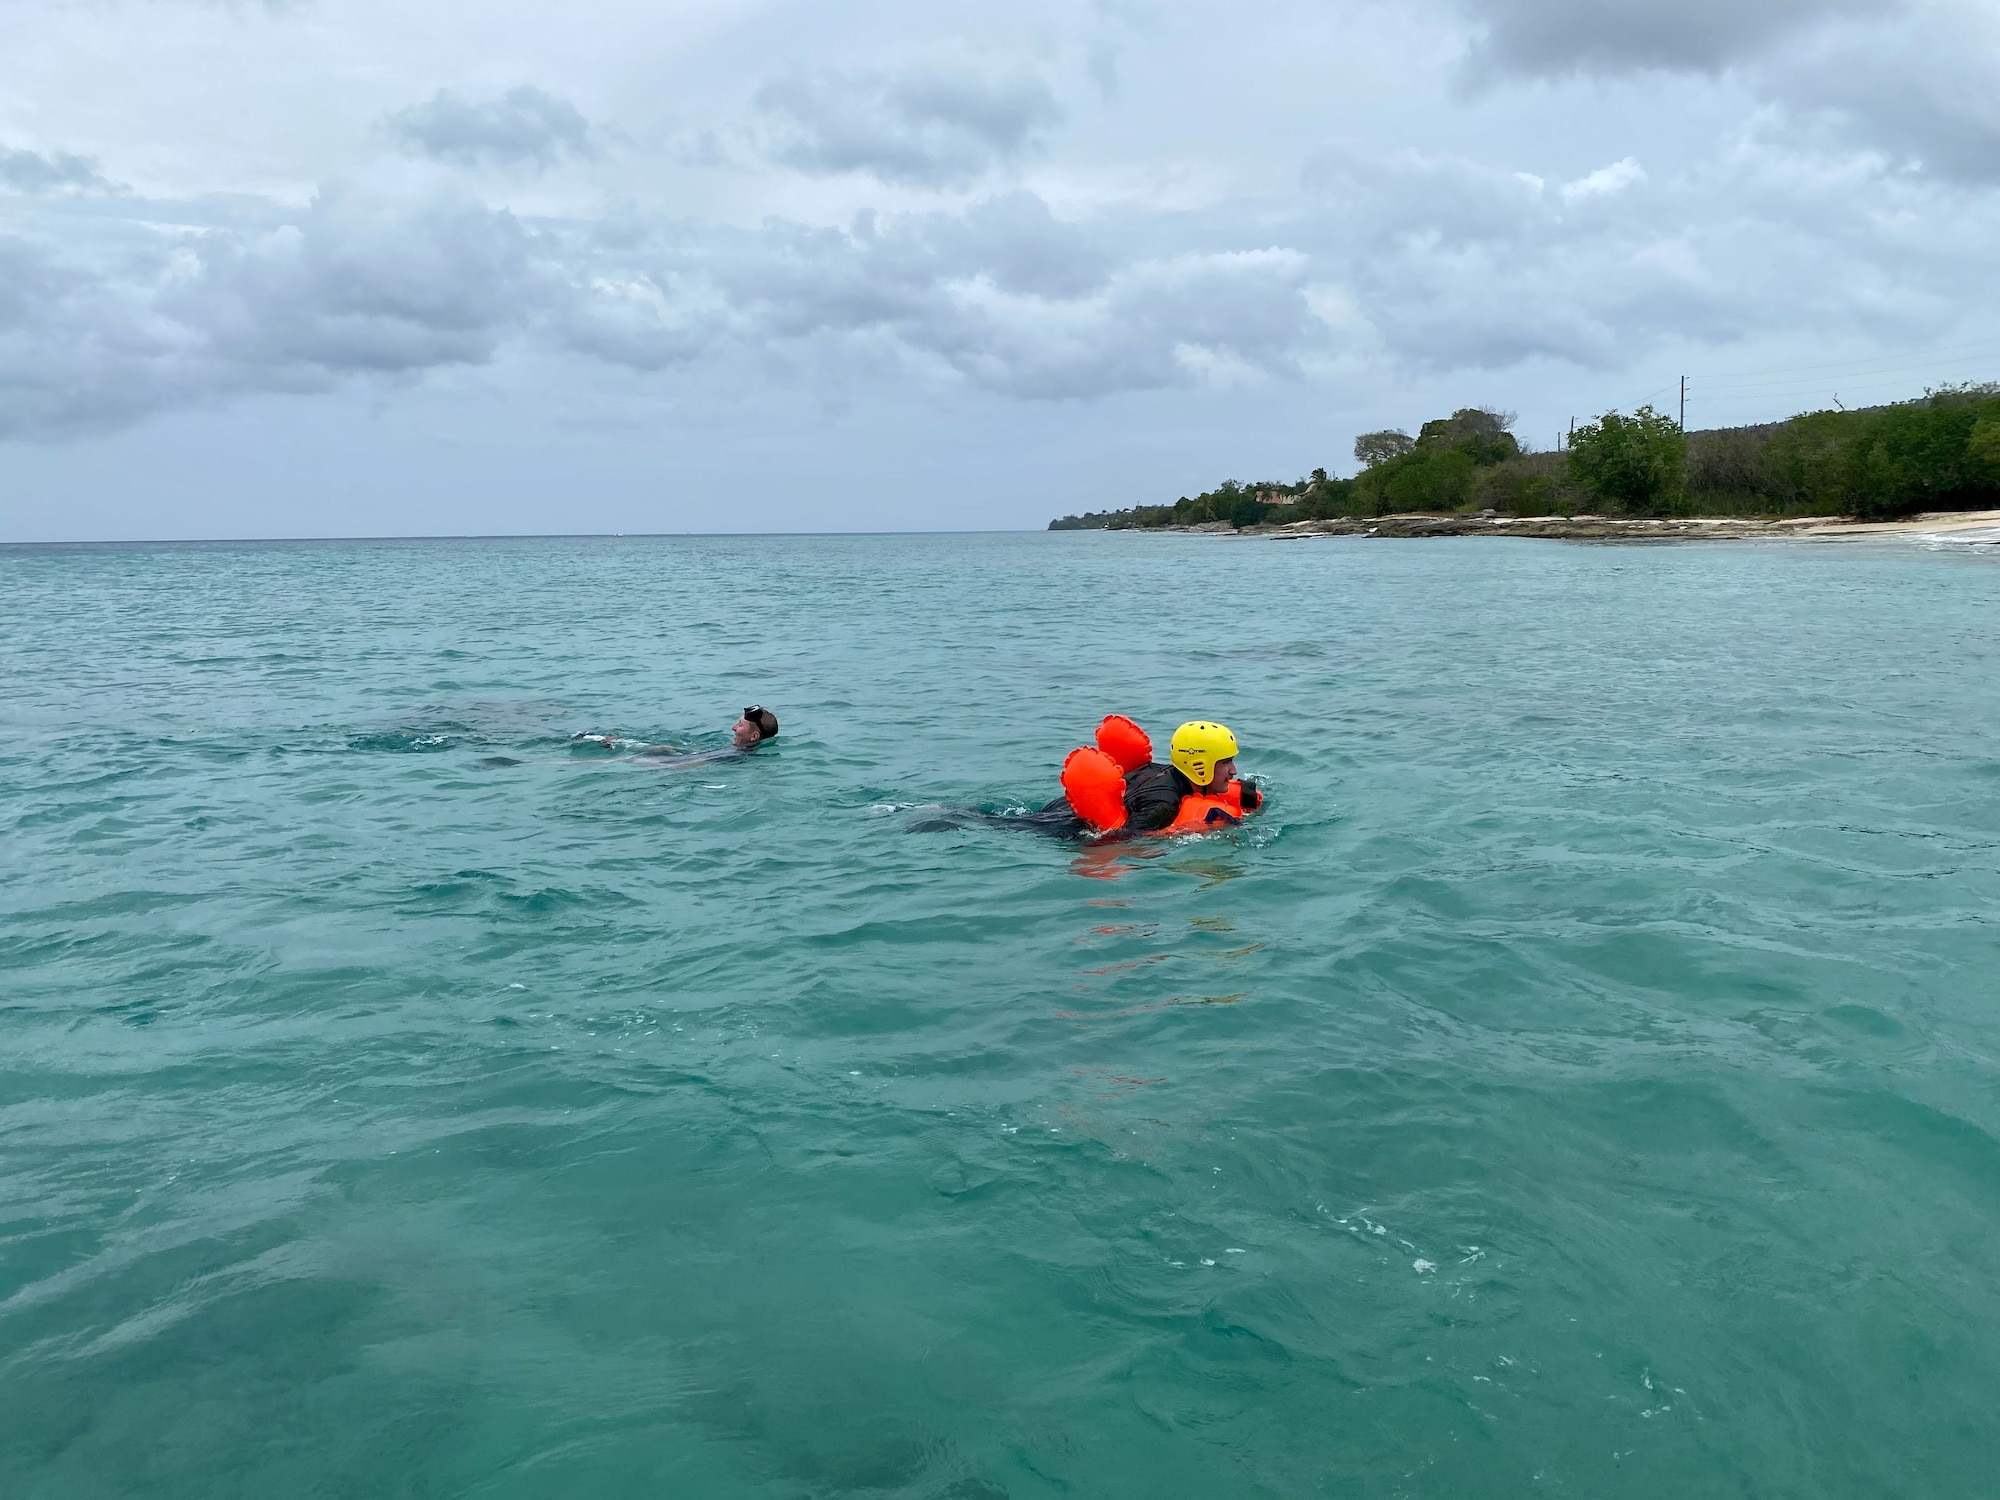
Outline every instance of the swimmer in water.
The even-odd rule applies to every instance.
[[[1168,766],[1149,761],[1125,775],[1126,828],[1134,832],[1157,832],[1175,824],[1187,799],[1213,799],[1225,797],[1232,783],[1241,783],[1240,806],[1245,812],[1254,810],[1261,804],[1261,794],[1255,783],[1238,778],[1236,765],[1237,741],[1229,728],[1203,720],[1182,725],[1173,735]]]
[[[765,741],[777,737],[779,730],[778,718],[768,709],[754,705],[746,708],[731,729],[731,745],[725,749],[682,754],[672,745],[651,745],[639,750],[634,758],[668,766],[702,764],[749,754]],[[604,744],[615,745],[616,741],[606,738]]]
[[[659,767],[695,766],[739,757],[754,751],[763,741],[777,737],[779,730],[777,717],[768,709],[754,705],[745,709],[731,729],[731,745],[718,749],[686,753],[669,744],[649,744],[613,735],[582,733],[572,736],[571,745],[577,748],[601,747],[606,750],[628,750],[628,755],[612,758]],[[476,762],[481,769],[502,769],[526,763],[511,757],[491,756]]]
[[[1179,726],[1171,741],[1169,764],[1148,759],[1124,769],[1123,803],[1124,819],[1116,831],[1122,834],[1149,834],[1168,830],[1193,831],[1239,821],[1242,813],[1258,809],[1262,795],[1255,783],[1238,778],[1236,766],[1237,740],[1228,727],[1207,721],[1193,721]],[[1082,837],[1093,826],[1074,811],[1066,794],[1053,800],[1032,817],[1069,837]],[[1232,783],[1237,785],[1231,810],[1212,805],[1231,796]],[[1140,735],[1141,753],[1150,757],[1150,743]]]
[[[1199,831],[1239,821],[1241,813],[1257,810],[1263,800],[1259,787],[1236,776],[1237,740],[1227,727],[1202,720],[1184,724],[1175,732],[1167,765],[1151,760],[1151,743],[1135,725],[1113,715],[1100,730],[1100,743],[1104,743],[1104,730],[1116,723],[1129,732],[1120,743],[1138,746],[1123,768],[1123,820],[1111,837],[1175,831]],[[988,813],[972,809],[943,809],[910,825],[913,832],[943,831],[982,825],[1022,826],[1060,838],[1077,839],[1092,834],[1094,825],[1078,814],[1064,794],[1034,812],[1012,815]],[[1234,812],[1213,806],[1214,802],[1233,797]]]

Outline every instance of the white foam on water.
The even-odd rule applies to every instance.
[[[1930,550],[1950,550],[1967,548],[1983,550],[2000,547],[2000,526],[1951,531],[1919,533],[1916,537],[1918,544]]]

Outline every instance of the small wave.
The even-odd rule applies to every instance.
[[[347,742],[350,749],[360,751],[402,753],[431,753],[452,749],[465,742],[467,737],[461,730],[394,729],[350,735]]]
[[[1932,532],[1920,533],[1917,538],[1919,544],[1927,549],[1943,551],[1967,549],[1981,551],[2000,547],[2000,526],[1945,532]]]

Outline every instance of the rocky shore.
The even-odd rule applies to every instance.
[[[1577,540],[1662,541],[1790,538],[1820,540],[1860,539],[1868,537],[2000,529],[2000,510],[1927,514],[1892,522],[1854,522],[1826,516],[1783,519],[1725,518],[1633,519],[1585,515],[1528,517],[1494,515],[1410,514],[1361,519],[1319,520],[1236,529],[1225,522],[1163,529],[1294,540],[1320,536],[1354,536],[1383,538],[1497,536]]]

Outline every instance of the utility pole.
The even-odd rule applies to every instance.
[[[1687,377],[1683,374],[1680,378],[1679,411],[1679,425],[1683,432],[1685,431],[1685,416],[1687,381]]]

